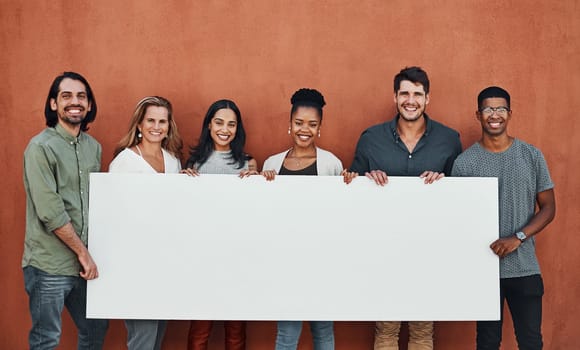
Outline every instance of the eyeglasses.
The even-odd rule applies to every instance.
[[[480,112],[485,116],[491,116],[495,113],[500,116],[506,116],[509,111],[510,111],[508,107],[501,106],[499,107],[486,107],[482,109],[480,109]]]

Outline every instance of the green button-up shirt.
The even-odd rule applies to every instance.
[[[89,173],[101,171],[101,145],[92,137],[82,132],[75,138],[58,124],[53,128],[49,127],[31,139],[24,153],[24,182],[26,194],[26,231],[22,266],[33,266],[50,274],[78,276],[80,267],[76,254],[65,245],[52,231],[70,222],[86,246],[88,238]]]

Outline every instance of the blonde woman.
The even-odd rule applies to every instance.
[[[167,99],[157,96],[150,96],[142,99],[137,105],[133,114],[127,134],[122,138],[114,152],[115,157],[109,167],[109,172],[124,173],[179,173],[181,166],[180,162],[182,142],[172,115],[172,105]],[[166,326],[166,320],[125,320],[128,335],[127,344],[129,350],[160,350]]]

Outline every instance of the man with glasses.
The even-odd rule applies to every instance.
[[[481,91],[478,97],[478,108],[476,116],[482,127],[482,138],[457,158],[452,171],[452,176],[485,177],[497,177],[499,185],[499,220],[500,238],[490,244],[490,248],[500,259],[500,291],[501,313],[503,316],[503,304],[506,299],[511,313],[519,349],[543,349],[541,329],[543,284],[535,251],[535,235],[553,220],[555,213],[554,185],[551,179],[543,154],[535,147],[509,135],[507,129],[512,116],[509,93],[500,87],[492,86]],[[477,350],[499,349],[502,337],[502,315],[499,321],[477,321]]]
[[[419,67],[409,67],[401,70],[394,78],[394,101],[398,112],[392,120],[369,128],[362,133],[357,145],[354,159],[349,172],[344,175],[345,182],[349,182],[357,173],[364,174],[378,185],[383,186],[387,184],[388,176],[420,176],[427,185],[451,173],[453,162],[462,149],[458,132],[429,118],[425,112],[426,106],[429,102],[429,80],[426,72]],[[433,350],[433,321],[409,321],[409,350]],[[374,350],[397,350],[401,321],[381,321],[376,323]],[[429,284],[425,282],[425,292],[429,291]],[[378,279],[386,276],[377,276]]]

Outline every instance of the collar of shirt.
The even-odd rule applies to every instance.
[[[69,133],[58,123],[57,123],[54,129],[61,137],[67,141],[67,143],[74,144],[79,142],[81,137],[82,137],[82,132],[79,132],[79,134],[76,138]]]
[[[389,123],[388,121],[388,126],[395,141],[400,140],[400,135],[398,134],[397,127],[397,123],[401,115],[397,114]],[[426,123],[426,126],[425,131],[423,137],[427,137],[431,131],[433,126],[431,120],[425,112],[423,115]]]

